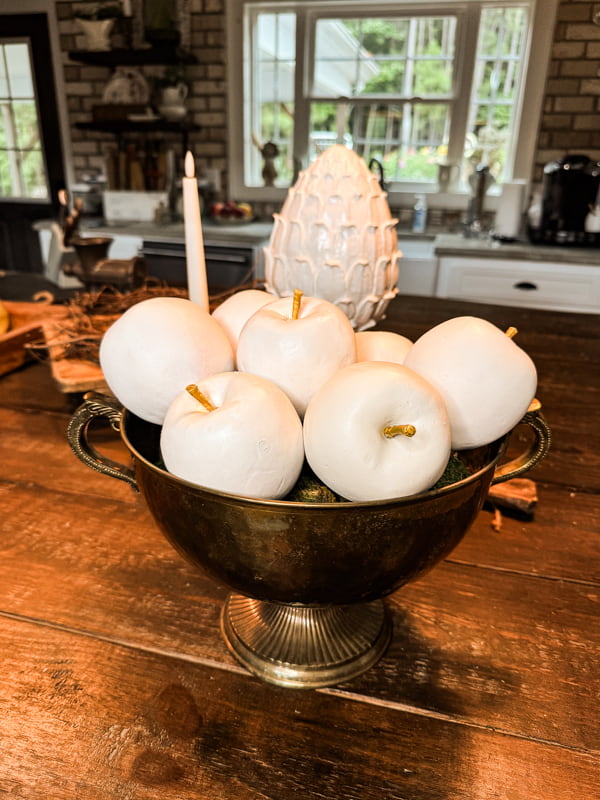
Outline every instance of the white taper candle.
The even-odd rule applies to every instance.
[[[186,254],[187,276],[189,299],[209,311],[208,290],[199,198],[197,180],[195,175],[194,158],[189,150],[185,157],[184,167],[185,175],[182,180],[184,222]]]

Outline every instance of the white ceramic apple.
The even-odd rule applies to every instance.
[[[468,449],[492,442],[510,431],[522,418],[535,395],[537,384],[537,373],[533,360],[512,340],[513,328],[506,333],[486,320],[469,316],[451,318],[429,330],[415,342],[405,359],[405,365],[419,373],[437,388],[444,399],[450,416],[453,449]]]
[[[440,394],[419,375],[403,366],[387,362],[359,362],[340,370],[315,393],[308,406],[304,420],[304,437],[306,458],[313,471],[332,490],[348,500],[366,502],[408,496],[430,488],[443,473],[450,455],[450,432],[448,416]]]
[[[356,333],[357,361],[385,361],[402,364],[413,343],[410,339],[394,332],[388,331],[361,331]]]
[[[191,381],[197,381],[213,373],[231,370],[234,364],[232,348],[224,331],[208,312],[187,299],[174,297],[154,297],[140,302],[127,309],[110,327],[103,336],[100,346],[99,358],[104,377],[110,389],[124,407],[143,419],[161,425],[168,407],[176,395]]]
[[[283,298],[265,306],[252,315],[242,330],[238,340],[237,357],[238,369],[260,375],[274,382],[287,393],[301,417],[304,413],[309,400],[317,389],[340,368],[354,362],[356,358],[356,349],[354,329],[345,314],[335,305],[319,298],[303,297],[301,292],[295,292],[294,298]]]
[[[228,372],[213,375],[179,394],[168,409],[161,432],[161,452],[167,469],[177,477],[213,490],[256,498],[275,499],[286,496],[299,476],[304,458],[301,422],[291,402],[284,392],[267,380],[248,373]]]
[[[249,289],[236,292],[215,308],[212,315],[224,329],[229,339],[235,355],[240,332],[247,321],[257,310],[279,298],[266,291],[256,289]]]

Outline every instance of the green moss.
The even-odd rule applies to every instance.
[[[286,501],[309,503],[334,503],[340,500],[330,489],[311,473],[307,470],[303,471],[291,491],[285,498]]]
[[[456,454],[452,453],[447,464],[443,474],[433,486],[431,490],[436,490],[452,484],[462,480],[470,475],[468,468]]]

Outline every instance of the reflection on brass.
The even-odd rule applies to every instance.
[[[221,629],[229,649],[244,666],[265,681],[293,688],[318,688],[350,680],[374,665],[383,655],[391,637],[391,622],[382,598],[418,578],[447,556],[464,536],[485,501],[490,485],[531,469],[547,453],[551,434],[539,410],[527,413],[522,421],[534,430],[536,441],[527,454],[498,469],[497,465],[507,447],[509,436],[477,449],[460,452],[471,474],[451,485],[404,498],[366,503],[313,503],[252,499],[208,490],[174,477],[160,467],[160,428],[120,409],[115,401],[90,393],[70,421],[68,439],[76,455],[89,467],[125,481],[139,489],[154,519],[169,542],[193,564],[232,590],[222,612]],[[101,457],[88,442],[88,427],[95,417],[105,417],[117,428],[133,459],[133,469]]]

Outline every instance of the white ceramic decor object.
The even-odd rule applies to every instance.
[[[249,289],[236,292],[227,298],[211,313],[223,328],[229,339],[235,354],[237,350],[238,339],[242,329],[250,317],[262,307],[278,299],[273,295],[262,290],[254,289]]]
[[[232,370],[234,365],[233,353],[228,337],[219,324],[208,312],[189,300],[176,297],[153,297],[135,304],[125,311],[105,332],[100,345],[99,360],[107,385],[123,406],[146,421],[162,425],[166,411],[173,400],[189,383],[198,381],[211,374]]]
[[[355,333],[357,352],[356,361],[386,361],[400,364],[404,363],[405,358],[413,343],[410,339],[394,332],[388,331],[376,331],[368,330]]]
[[[343,145],[334,145],[325,150],[299,175],[295,184],[290,188],[280,213],[274,215],[274,225],[268,246],[264,249],[266,286],[267,290],[281,297],[291,296],[295,289],[300,289],[305,295],[325,299],[342,309],[356,331],[369,328],[382,318],[389,303],[397,293],[398,265],[402,254],[397,248],[396,219],[392,218],[386,194],[381,188],[377,178],[358,155]]]
[[[259,375],[270,380],[280,387],[291,399],[299,415],[303,416],[307,405],[314,392],[339,369],[356,361],[355,333],[348,319],[339,308],[323,299],[300,297],[301,293],[297,291],[292,298],[281,298],[263,306],[248,319],[239,336],[236,356],[238,370]]]
[[[510,327],[506,333],[486,320],[469,316],[450,318],[432,328],[418,338],[406,356],[403,365],[418,372],[438,390],[445,402],[450,420],[453,449],[469,449],[493,442],[514,428],[524,415],[535,395],[537,384],[537,373],[533,361],[515,342],[516,329]]]
[[[267,380],[248,373],[226,372],[213,375],[177,395],[167,411],[161,433],[161,452],[167,469],[177,477],[208,488],[243,496],[270,499],[282,498],[290,491],[299,476],[304,459],[302,424],[291,402],[282,390]]]
[[[406,496],[431,488],[443,473],[450,454],[450,426],[447,412],[440,394],[424,379],[413,371],[399,364],[372,361],[353,364],[338,371],[313,396],[308,406],[304,420],[304,441],[306,457],[314,473],[331,489],[346,499],[357,502],[367,502]]]

